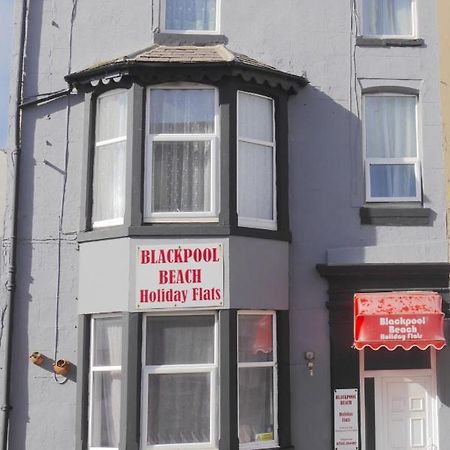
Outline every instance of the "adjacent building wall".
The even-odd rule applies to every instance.
[[[441,109],[443,129],[443,148],[445,164],[445,174],[447,201],[447,223],[450,223],[450,31],[449,27],[450,21],[450,4],[444,0],[438,0],[439,28],[440,49],[439,53],[440,57],[440,80],[441,102]],[[448,227],[448,235],[450,238],[450,227]]]

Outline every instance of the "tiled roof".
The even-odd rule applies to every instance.
[[[307,84],[307,80],[303,77],[281,71],[272,66],[226,48],[223,44],[194,46],[190,45],[179,46],[167,45],[155,45],[148,48],[123,57],[99,63],[83,70],[67,75],[66,80],[70,82],[108,71],[108,72],[127,67],[139,66],[144,67],[158,66],[161,64],[169,66],[181,64],[186,65],[200,65],[205,67],[221,65],[238,67],[249,70],[254,70],[286,79],[299,85],[303,85]]]

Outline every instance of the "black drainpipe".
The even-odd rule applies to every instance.
[[[2,365],[4,371],[3,376],[2,385],[0,391],[0,410],[2,414],[0,422],[0,428],[1,450],[7,450],[8,446],[9,419],[11,410],[10,399],[11,360],[12,346],[13,320],[13,311],[15,290],[18,216],[20,163],[22,128],[22,112],[20,106],[23,101],[24,69],[26,37],[27,33],[28,5],[28,0],[22,0],[21,13],[21,24],[19,44],[19,49],[17,73],[17,87],[15,95],[15,102],[16,106],[15,117],[15,136],[14,149],[11,154],[13,168],[12,191],[12,203],[9,218],[10,248],[8,274],[2,324],[3,326],[3,343],[4,351]]]

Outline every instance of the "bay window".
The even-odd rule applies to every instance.
[[[209,314],[170,316],[146,316],[144,324],[143,366],[142,373],[142,449],[191,449],[216,448],[217,434],[216,426],[217,422],[217,332],[216,315]]]
[[[421,201],[421,187],[420,164],[418,152],[417,113],[417,95],[384,94],[364,94],[364,134],[366,185],[366,201],[375,202]]]
[[[218,106],[217,93],[214,88],[201,85],[179,85],[181,86],[154,87],[148,89],[148,128],[145,170],[145,220],[155,222],[159,221],[214,220],[217,216],[217,169],[218,129]]]
[[[415,0],[362,0],[362,17],[363,35],[367,36],[380,37],[392,36],[399,37],[411,37],[415,34],[414,27],[414,18]]]
[[[276,318],[275,313],[250,311],[238,313],[238,355],[239,417],[239,439],[241,448],[265,448],[277,446],[278,441],[277,368],[277,355],[275,338],[276,334]]]
[[[89,407],[90,411],[89,430],[89,449],[117,449],[119,445],[121,384],[122,346],[122,338],[121,317],[96,317],[91,322],[91,342],[89,388]]]
[[[274,99],[253,93],[238,91],[238,177],[237,188],[238,196],[237,200],[238,220],[239,226],[277,230],[276,191],[276,174]]]
[[[200,33],[213,33],[218,32],[219,0],[162,0],[162,6],[163,12],[162,17],[164,18],[163,31],[167,32],[182,33],[187,33],[191,32]]]
[[[119,89],[102,94],[97,98],[96,109],[95,143],[92,182],[92,227],[97,227],[117,225],[123,224],[125,208],[125,174],[127,130],[127,94],[125,90]]]

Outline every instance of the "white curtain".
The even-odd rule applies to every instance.
[[[211,140],[194,140],[187,135],[185,140],[171,141],[167,135],[215,134],[215,102],[213,89],[152,89],[150,101],[150,135],[165,135],[163,140],[154,140],[152,151],[152,212],[196,212],[209,211],[211,207]]]
[[[210,442],[210,432],[211,406],[210,401],[212,371],[189,373],[188,366],[183,373],[167,373],[149,374],[147,379],[148,387],[148,414],[147,423],[148,429],[147,438],[148,444],[172,444]],[[175,365],[191,366],[214,363],[214,316],[210,315],[203,316],[155,317],[147,317],[146,354],[146,365],[158,366],[160,370]]]
[[[94,163],[93,186],[93,204],[92,219],[93,223],[105,220],[120,219],[124,217],[125,205],[125,175],[126,153],[126,142],[124,141],[107,145],[97,146],[95,153]]]
[[[412,0],[363,0],[363,17],[364,35],[412,35]]]
[[[107,370],[111,366],[121,366],[122,333],[120,319],[111,318],[95,319],[94,326],[94,344],[93,367],[101,367],[106,370],[98,371],[93,370],[93,380],[91,388],[92,415],[91,420],[91,446],[96,447],[117,448],[119,443],[120,417],[121,375],[120,370]]]
[[[265,433],[272,433],[272,439],[274,439],[274,416],[273,393],[273,369],[270,367],[252,367],[248,368],[239,368],[239,439],[241,443],[252,442],[257,441],[257,435]]]
[[[370,164],[370,188],[372,197],[415,197],[416,189],[414,164],[401,164],[389,163],[389,159],[398,158],[417,158],[416,102],[416,96],[375,96],[367,95],[365,101],[366,156],[370,162],[370,158],[382,158],[386,164]]]
[[[273,178],[275,169],[273,164],[274,150],[273,144],[274,140],[273,131],[273,101],[264,97],[239,92],[239,113],[238,176],[238,213],[240,217],[270,220],[274,219],[273,202]]]
[[[127,93],[121,90],[113,94],[109,93],[99,97],[97,103],[96,126],[96,142],[94,159],[93,182],[93,202],[92,219],[93,223],[107,220],[123,218],[125,207],[125,181],[126,147],[127,105]],[[107,142],[112,140],[116,142]]]
[[[253,218],[273,220],[273,148],[241,141],[239,144],[238,165],[239,169],[238,174],[238,183],[239,215],[248,218]]]
[[[166,0],[166,5],[165,28],[168,30],[216,30],[216,0]]]
[[[210,373],[185,373],[183,374],[149,374],[148,409],[148,431],[147,440],[149,444],[176,444],[210,442],[210,417],[211,413],[210,400],[211,386]]]

